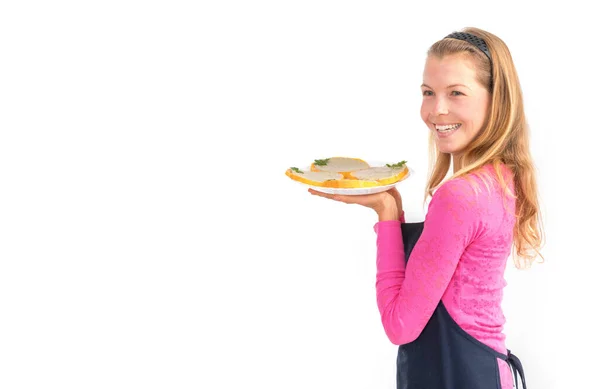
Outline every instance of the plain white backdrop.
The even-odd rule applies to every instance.
[[[593,317],[598,306],[598,203],[596,194],[600,91],[596,55],[600,31],[594,14],[584,1],[533,3],[522,1],[433,1],[411,4],[388,1],[206,1],[4,2],[0,7],[0,354],[0,388],[36,388],[297,388],[394,389],[396,346],[389,343],[380,324],[375,298],[375,213],[368,209],[315,197],[284,175],[286,168],[337,155],[388,161],[408,160],[416,174],[399,185],[409,220],[423,220],[422,194],[427,172],[427,131],[419,116],[421,78],[427,47],[449,33],[471,25],[491,31],[508,43],[521,78],[539,182],[546,231],[545,262],[521,272],[508,262],[504,303],[507,345],[523,361],[529,388],[600,388],[597,377],[599,339]]]

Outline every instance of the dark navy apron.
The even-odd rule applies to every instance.
[[[441,301],[440,301],[431,318],[418,338],[410,343],[399,346],[397,361],[397,389],[500,389],[501,385],[497,358],[504,360],[509,364],[513,372],[516,385],[518,389],[517,372],[520,376],[523,384],[523,388],[526,389],[525,379],[523,369],[519,359],[508,351],[508,355],[504,355],[477,340],[462,329],[452,318]],[[406,261],[422,232],[424,222],[418,223],[405,223],[401,225]]]

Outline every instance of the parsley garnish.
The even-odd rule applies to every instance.
[[[327,165],[327,161],[328,162],[330,158],[326,158],[328,159],[315,159],[314,164],[318,166],[323,166]]]
[[[304,172],[300,170],[296,167],[291,167],[290,169],[295,172],[298,173],[304,174],[302,173]]]
[[[408,162],[404,160],[395,164],[386,164],[387,167],[394,168],[400,168],[404,166],[404,165]]]

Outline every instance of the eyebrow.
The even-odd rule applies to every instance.
[[[458,86],[464,87],[468,89],[470,89],[469,87],[463,84],[453,84],[446,87],[447,89],[452,88]],[[424,83],[420,86],[422,87],[426,87],[430,89],[434,89],[433,88]]]

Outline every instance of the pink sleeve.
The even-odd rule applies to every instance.
[[[392,343],[397,345],[409,343],[417,338],[429,320],[442,297],[453,275],[463,251],[480,231],[480,218],[474,192],[466,180],[456,179],[444,183],[435,193],[430,203],[421,236],[412,251],[407,265],[405,264],[404,249],[399,221],[382,221],[375,224],[374,229],[377,235],[376,286],[377,302],[385,332]]]

